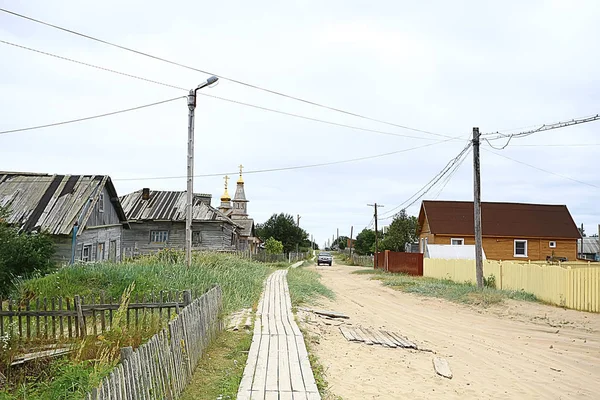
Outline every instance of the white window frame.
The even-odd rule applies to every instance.
[[[167,243],[169,238],[169,231],[167,230],[151,230],[150,233],[150,243],[155,244],[160,244]]]
[[[557,246],[557,242],[555,241],[549,241],[549,248],[556,248]]]
[[[91,259],[91,255],[92,245],[90,244],[84,244],[82,248],[82,252],[81,259],[83,262],[89,262]],[[87,249],[87,256],[85,255],[86,251]]]
[[[527,240],[516,239],[515,238],[513,247],[514,253],[514,257],[527,258],[528,256],[528,244]],[[524,251],[525,249],[525,254],[517,254],[516,250],[516,245],[519,241],[519,243],[524,243],[525,245]]]
[[[104,211],[104,194],[102,191],[99,195],[98,206],[99,204],[98,209],[100,213],[103,213]]]
[[[464,238],[451,238],[451,245],[455,245],[456,246],[460,245],[464,245]],[[460,244],[456,244],[452,243],[455,241],[460,241]]]

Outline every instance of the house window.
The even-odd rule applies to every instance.
[[[193,231],[192,234],[192,244],[195,245],[202,243],[202,236],[200,231]]]
[[[99,212],[103,213],[104,211],[104,193],[100,193],[99,195],[99,199],[98,203],[99,207]]]
[[[515,240],[514,243],[514,257],[527,257],[527,241],[525,240]]]
[[[103,261],[105,257],[105,244],[104,242],[102,243],[98,243],[97,253],[96,260],[99,261]]]
[[[84,245],[82,251],[82,261],[86,262],[90,261],[91,249],[91,245]]]
[[[552,248],[556,248],[556,241],[550,241],[549,243],[549,247]]]
[[[451,245],[464,245],[464,238],[452,238],[451,241]]]
[[[151,231],[150,234],[150,242],[153,243],[166,243],[168,240],[168,231]]]

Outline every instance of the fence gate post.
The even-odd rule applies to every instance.
[[[187,306],[192,303],[192,294],[190,290],[185,290],[183,293],[184,307]]]

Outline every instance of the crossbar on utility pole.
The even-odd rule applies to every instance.
[[[367,204],[367,206],[374,207],[374,211],[375,233],[375,253],[374,258],[375,268],[377,268],[378,264],[378,211],[377,213],[378,208],[383,207],[385,207],[383,205],[379,205],[376,203],[372,204]]]
[[[474,164],[474,225],[475,247],[476,275],[477,285],[480,290],[484,287],[483,277],[482,241],[481,203],[480,170],[480,133],[478,127],[473,127],[473,158]]]

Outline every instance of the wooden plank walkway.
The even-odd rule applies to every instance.
[[[273,273],[267,278],[264,291],[259,302],[255,324],[253,338],[247,362],[237,396],[237,400],[298,400],[321,400],[310,365],[307,351],[302,334],[295,322],[286,278],[287,270],[280,270]]]

